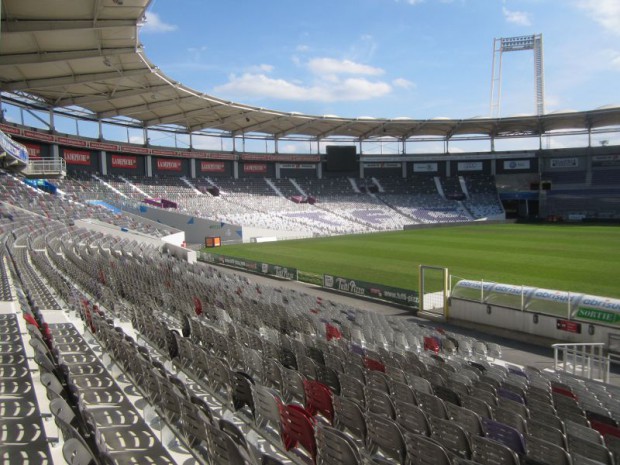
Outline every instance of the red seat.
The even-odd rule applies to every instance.
[[[306,410],[313,416],[319,413],[325,417],[333,425],[334,410],[331,390],[325,384],[312,380],[304,380],[303,382],[306,402]]]
[[[552,384],[552,392],[571,398],[575,400],[578,400],[577,396],[571,391],[568,389],[564,388],[560,386],[553,386]]]
[[[364,357],[363,361],[364,365],[367,369],[377,371],[384,372],[386,371],[385,366],[382,362],[373,359],[368,357]]]
[[[606,435],[613,436],[620,438],[620,428],[616,427],[600,421],[591,420],[591,427],[605,437]]]
[[[340,339],[342,338],[342,334],[340,330],[335,326],[328,323],[326,323],[326,337],[328,341],[332,340],[333,339]]]
[[[201,315],[203,311],[202,307],[202,303],[200,299],[198,297],[194,297],[194,310],[196,315],[199,316]]]
[[[302,407],[293,404],[289,404],[282,407],[280,411],[280,417],[282,432],[282,438],[286,451],[294,447],[299,443],[311,456],[314,462],[316,459],[317,449],[314,426],[314,420],[311,414]]]
[[[439,353],[440,349],[440,345],[437,339],[433,337],[427,336],[425,336],[423,342],[424,340],[424,350],[427,351],[431,351],[435,353]]]

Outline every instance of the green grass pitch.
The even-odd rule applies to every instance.
[[[418,264],[448,267],[451,275],[464,278],[538,287],[620,298],[620,226],[498,224],[462,226],[300,240],[226,246],[215,252],[285,266],[295,267],[302,271],[320,274],[330,274],[409,289],[418,289]]]

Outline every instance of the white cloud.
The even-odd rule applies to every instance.
[[[263,74],[246,73],[240,76],[231,75],[229,82],[214,89],[216,95],[230,95],[239,98],[273,98],[283,100],[332,102],[337,101],[358,101],[381,97],[391,92],[392,88],[387,82],[374,82],[359,77],[326,81],[322,79],[311,85],[296,84],[282,79],[275,79]]]
[[[247,72],[250,73],[270,73],[272,72],[274,68],[272,65],[266,64],[259,64],[261,65],[252,66],[248,68]]]
[[[178,26],[171,24],[167,23],[161,19],[159,17],[156,13],[152,12],[147,12],[145,15],[145,21],[142,27],[141,32],[146,33],[161,33],[170,32],[176,30]]]
[[[406,79],[402,78],[397,78],[392,81],[392,84],[396,87],[402,88],[408,90],[416,87],[415,83]]]
[[[583,10],[594,20],[603,26],[607,31],[620,36],[620,2],[617,0],[577,0],[576,5]]]
[[[326,74],[331,75],[348,74],[365,75],[376,76],[384,73],[383,69],[359,63],[354,62],[350,60],[339,60],[331,58],[314,58],[309,61],[308,66],[312,73],[319,75]]]
[[[505,7],[502,7],[503,14],[507,22],[522,26],[530,26],[531,24],[528,12],[510,10]]]
[[[280,154],[281,153],[298,153],[299,149],[300,148],[296,145],[292,144],[286,144],[284,145],[279,147]]]
[[[131,135],[129,138],[129,143],[134,144],[142,144],[144,143],[144,139],[143,136],[139,135]]]
[[[304,44],[301,44],[296,47],[296,51],[301,52],[306,52],[310,50],[310,48],[309,46]]]

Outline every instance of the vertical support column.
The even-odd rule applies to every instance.
[[[317,177],[318,179],[322,179],[322,163],[320,162],[318,163],[317,164]]]
[[[501,43],[501,39],[494,38],[493,45],[492,70],[490,103],[490,111],[489,113],[491,117],[498,117],[500,113],[500,107],[499,109],[501,94]],[[500,48],[498,50],[498,43]]]
[[[196,177],[196,159],[192,158],[190,160],[190,175],[191,179],[195,179]]]
[[[51,158],[54,160],[58,160],[60,157],[59,151],[60,152],[58,144],[52,144],[51,147]]]
[[[359,175],[360,179],[363,179],[365,175],[364,170],[364,163],[360,158],[359,165]]]
[[[235,179],[239,179],[239,163],[236,159],[233,163],[233,178]]]
[[[104,176],[108,176],[107,163],[107,152],[102,150],[100,153],[100,166],[99,166],[101,174]]]
[[[49,111],[49,126],[51,131],[54,132],[55,132],[55,125],[54,116],[54,112],[52,108],[50,108]]]
[[[544,76],[543,53],[542,34],[534,35],[534,44],[533,48],[534,56],[535,91],[536,97],[536,103],[537,115],[543,115],[545,111],[544,100]]]
[[[275,163],[275,177],[276,179],[280,179],[281,177],[281,163]]]
[[[146,158],[146,175],[147,177],[151,177],[153,176],[152,161],[152,157],[151,155],[147,155]]]

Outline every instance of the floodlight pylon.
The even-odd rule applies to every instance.
[[[491,90],[490,116],[499,118],[501,111],[501,92],[502,60],[504,52],[511,52],[527,50],[533,50],[534,60],[535,96],[536,115],[543,115],[545,111],[544,104],[544,74],[542,34],[523,36],[504,38],[494,38],[493,52]]]

